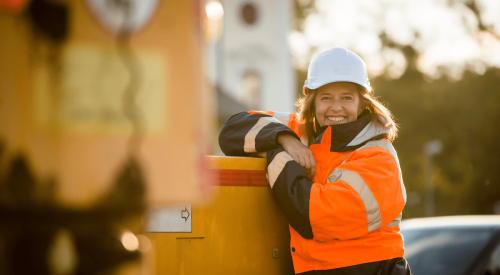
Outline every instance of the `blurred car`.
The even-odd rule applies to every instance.
[[[405,248],[405,256],[414,275],[463,275],[467,274],[482,275],[492,274],[500,275],[500,215],[492,216],[454,216],[410,219],[402,221],[401,232],[404,238]]]

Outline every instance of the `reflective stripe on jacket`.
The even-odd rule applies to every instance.
[[[343,125],[341,131],[335,132],[339,127],[329,127],[310,147],[316,159],[316,174],[313,180],[309,180],[305,169],[293,160],[290,155],[276,144],[276,136],[281,131],[293,131],[298,137],[302,137],[297,119],[294,114],[289,115],[288,129],[284,129],[285,121],[279,121],[274,113],[265,113],[255,112],[238,114],[229,119],[221,131],[219,138],[223,152],[228,148],[241,155],[249,155],[253,152],[268,151],[268,179],[273,191],[273,196],[290,224],[291,242],[291,252],[296,274],[313,270],[327,270],[403,257],[404,253],[403,240],[399,230],[399,224],[406,197],[397,155],[391,143],[386,139],[379,139],[386,131],[365,118]],[[334,138],[350,130],[353,136],[339,140]],[[230,144],[221,144],[224,140]]]
[[[264,152],[275,149],[279,147],[276,141],[277,135],[282,132],[286,132],[300,139],[303,135],[300,130],[300,126],[295,113],[272,112],[265,112],[252,111],[248,112],[241,112],[230,117],[223,126],[219,135],[219,145],[224,153],[229,156],[250,156],[257,152]]]

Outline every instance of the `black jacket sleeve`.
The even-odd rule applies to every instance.
[[[241,112],[230,117],[223,126],[219,134],[219,144],[223,153],[229,156],[248,156],[258,152],[264,152],[278,148],[277,139],[277,135],[282,132],[286,132],[298,138],[295,132],[282,123],[277,119],[269,115],[260,113],[251,114],[247,112]]]
[[[291,226],[296,231],[305,239],[313,239],[313,234],[309,216],[309,204],[311,189],[314,183],[313,181],[309,180],[306,170],[291,158],[289,154],[281,148],[267,152],[268,170],[268,180],[271,186],[275,200]]]

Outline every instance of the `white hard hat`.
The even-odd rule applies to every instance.
[[[308,69],[307,79],[303,87],[303,92],[306,96],[305,88],[316,89],[326,84],[336,82],[350,82],[358,84],[371,91],[371,89],[365,64],[361,58],[353,52],[344,48],[337,47],[323,52],[314,58],[311,62]]]

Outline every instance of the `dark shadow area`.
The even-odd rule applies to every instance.
[[[104,271],[109,270],[125,262],[139,259],[141,254],[137,251],[128,251],[121,242],[121,235],[126,228],[121,225],[123,220],[143,216],[146,208],[145,197],[145,185],[141,168],[136,160],[130,159],[126,162],[116,176],[115,183],[109,192],[93,207],[83,210],[73,209],[57,206],[53,200],[54,196],[47,193],[46,186],[53,192],[57,187],[57,182],[52,180],[45,184],[41,184],[30,168],[29,163],[23,154],[19,154],[8,162],[7,176],[0,181],[0,190],[2,195],[0,199],[0,253],[0,273],[5,275],[30,274],[53,274],[49,261],[56,237],[60,231],[68,232],[71,242],[75,249],[74,254],[78,261],[73,274],[100,274]],[[0,153],[3,151],[0,145]]]

